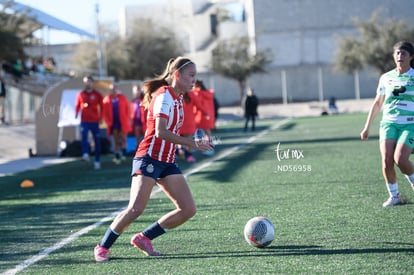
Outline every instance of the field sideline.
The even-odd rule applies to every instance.
[[[387,196],[380,170],[377,134],[367,142],[359,141],[359,132],[365,118],[364,113],[328,117],[300,118],[287,121],[275,120],[260,120],[257,132],[242,133],[242,121],[221,126],[215,133],[219,141],[216,157],[211,159],[199,154],[195,155],[200,161],[192,165],[179,161],[180,167],[187,176],[198,207],[198,214],[186,224],[154,241],[154,247],[166,255],[158,258],[148,258],[128,244],[130,236],[144,227],[171,208],[171,204],[162,193],[155,193],[146,211],[119,239],[111,250],[111,261],[104,264],[94,263],[93,248],[103,235],[110,219],[102,219],[125,206],[128,198],[130,162],[115,167],[110,161],[110,157],[104,158],[103,171],[91,171],[76,161],[0,178],[2,188],[0,228],[2,232],[0,270],[7,272],[40,252],[48,255],[22,271],[26,274],[146,274],[150,273],[171,274],[254,274],[260,270],[264,273],[388,273],[409,274],[412,269],[412,257],[414,253],[412,203],[414,194],[400,174],[400,189],[408,204],[384,210],[381,205]],[[264,215],[274,222],[277,231],[275,240],[267,249],[256,249],[248,246],[242,235],[245,222],[255,215]],[[35,189],[20,189],[17,183],[26,178],[34,179]],[[71,235],[78,236],[55,251],[46,250]],[[84,235],[76,233],[101,220],[104,225],[91,228]]]

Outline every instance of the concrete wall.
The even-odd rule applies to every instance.
[[[254,10],[256,37],[256,45],[258,49],[270,48],[275,55],[274,66],[297,66],[317,63],[330,64],[333,59],[338,36],[351,34],[355,33],[354,22],[355,17],[366,21],[374,11],[380,10],[381,20],[394,18],[404,20],[409,26],[414,24],[412,13],[414,9],[414,1],[382,0],[349,0],[345,1],[331,0],[255,0],[254,5]]]
[[[249,84],[255,91],[262,103],[282,103],[282,71],[284,71],[286,76],[286,85],[288,102],[316,101],[320,100],[319,79],[318,70],[313,66],[274,68],[265,73],[255,75],[249,79]],[[321,66],[322,78],[322,102],[333,96],[339,99],[348,99],[357,98],[357,92],[355,88],[354,75],[346,75],[337,73],[328,66]],[[238,104],[240,100],[240,90],[237,82],[233,80],[224,78],[220,75],[200,73],[197,78],[203,79],[205,84],[210,88],[214,89],[216,97],[222,106]],[[360,72],[360,78],[366,80],[360,83],[360,98],[371,98],[375,97],[377,82],[378,84],[378,77],[376,73],[370,70]]]
[[[23,91],[15,87],[11,86],[7,86],[7,93],[5,105],[5,120],[10,123],[23,122],[33,122],[35,117],[36,106],[39,106],[41,101],[41,97],[26,91]]]

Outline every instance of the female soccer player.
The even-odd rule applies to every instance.
[[[414,68],[413,70],[414,48],[410,42],[404,41],[400,41],[393,46],[393,56],[396,68],[382,75],[380,78],[376,97],[371,107],[364,127],[360,135],[362,140],[367,140],[369,135],[369,129],[376,115],[383,109],[383,115],[380,124],[380,149],[382,161],[382,171],[390,197],[387,201],[383,203],[383,207],[393,206],[402,203],[399,192],[396,173],[394,163],[398,166],[400,170],[406,177],[414,190],[414,168],[413,164],[409,159],[414,147]]]
[[[151,240],[180,225],[196,214],[196,207],[190,190],[185,178],[175,162],[176,144],[180,144],[204,151],[212,150],[210,143],[196,142],[192,138],[180,136],[180,130],[183,120],[183,111],[182,94],[192,89],[195,82],[196,66],[190,59],[183,57],[178,57],[169,61],[162,75],[144,83],[144,91],[145,95],[143,105],[148,108],[147,131],[136,152],[132,167],[132,178],[129,203],[126,209],[117,216],[109,227],[101,242],[94,249],[95,260],[99,262],[108,260],[109,249],[120,235],[127,229],[130,224],[142,214],[149,200],[153,187],[157,183],[174,204],[176,208],[163,216],[143,231],[132,236],[130,243],[140,249],[148,256],[160,256],[159,252],[153,250]]]

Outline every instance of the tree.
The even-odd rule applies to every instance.
[[[249,40],[246,36],[242,38],[239,38],[221,41],[212,52],[212,70],[217,73],[222,75],[225,77],[236,80],[238,82],[240,90],[240,103],[241,103],[246,89],[247,81],[250,76],[255,73],[265,73],[265,66],[272,62],[270,50],[260,51],[253,55],[249,53]]]
[[[129,69],[125,71],[125,75],[127,78],[138,79],[144,79],[148,77],[153,77],[155,74],[160,73],[164,70],[166,62],[171,58],[182,54],[183,51],[181,46],[171,30],[165,27],[156,25],[150,20],[142,20],[135,22],[132,33],[128,36],[125,42],[126,50],[128,54],[129,65]]]
[[[10,62],[14,62],[15,60],[24,58],[23,39],[30,37],[32,35],[30,25],[33,24],[25,14],[26,11],[21,11],[18,13],[11,14],[6,12],[10,5],[14,1],[8,1],[2,4],[2,8],[0,11],[0,60],[5,60]]]
[[[379,11],[375,11],[368,20],[364,21],[359,19],[354,20],[355,25],[359,33],[359,37],[355,37],[343,36],[338,39],[338,47],[334,61],[334,67],[339,71],[350,73],[365,67],[372,67],[381,74],[387,72],[395,66],[392,58],[392,46],[397,42],[401,40],[411,40],[414,36],[414,29],[409,29],[404,21],[391,19],[379,22]]]
[[[23,44],[20,38],[16,36],[14,32],[9,31],[0,29],[0,61],[5,60],[9,62],[13,62],[18,59],[22,59],[24,56]]]
[[[152,77],[156,74],[162,72],[167,61],[171,58],[181,54],[181,47],[171,31],[164,27],[157,26],[149,20],[142,20],[134,24],[126,38],[122,38],[118,34],[108,31],[108,27],[104,32],[104,54],[106,61],[108,75],[113,76],[117,79],[144,79],[148,77]],[[97,71],[96,42],[90,41],[81,44],[76,52],[74,62],[79,66],[83,68],[88,68],[93,71]]]
[[[79,75],[80,74],[92,74],[98,71],[97,45],[95,41],[91,40],[87,41],[84,41],[78,44],[74,54],[71,61],[72,67],[75,68],[75,73]]]

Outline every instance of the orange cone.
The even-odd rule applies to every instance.
[[[26,179],[22,181],[20,185],[21,188],[29,188],[34,187],[34,185],[33,181]]]

